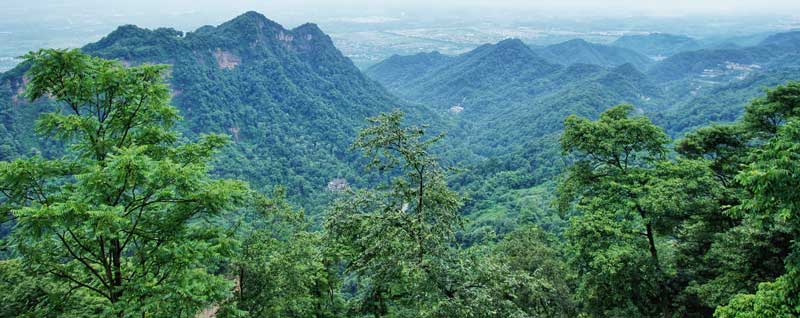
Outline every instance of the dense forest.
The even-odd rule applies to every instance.
[[[548,47],[530,47],[517,39],[486,45],[458,56],[427,53],[409,57],[395,56],[367,70],[365,77],[314,24],[288,30],[250,11],[217,27],[207,26],[186,34],[170,29],[149,30],[127,25],[83,49],[42,49],[25,55],[23,63],[0,78],[0,317],[646,317],[787,318],[800,316],[800,193],[800,81],[796,61],[800,32],[777,34],[752,47],[698,50],[691,39],[668,35],[623,38],[609,46],[577,40]],[[739,58],[738,63],[759,63],[744,76],[725,64]],[[648,58],[649,54],[670,55],[659,63]],[[719,65],[734,73],[708,74]],[[718,83],[705,87],[695,86],[711,78]]]

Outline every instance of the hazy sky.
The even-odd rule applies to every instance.
[[[663,32],[683,34],[699,38],[726,37],[800,28],[800,0],[430,0],[190,0],[0,0],[0,67],[9,68],[14,57],[41,47],[79,47],[103,37],[120,25],[131,24],[149,28],[170,27],[189,32],[203,25],[217,25],[233,18],[246,11],[254,10],[289,28],[308,22],[315,22],[336,39],[349,40],[352,47],[375,45],[370,34],[359,37],[358,32],[438,27],[443,28],[475,27],[497,33],[499,37],[509,36],[506,31],[522,26],[584,35],[596,31],[602,33],[637,32]]]
[[[762,15],[779,14],[783,15],[800,14],[800,1],[796,0],[600,0],[558,0],[554,1],[526,0],[397,0],[386,1],[366,0],[296,0],[290,1],[276,0],[77,0],[0,0],[0,11],[5,10],[8,15],[21,10],[40,10],[71,13],[77,10],[111,10],[123,13],[141,13],[159,15],[168,13],[195,12],[204,14],[217,12],[227,14],[249,10],[269,12],[279,16],[305,15],[318,18],[329,15],[388,14],[431,12],[504,12],[516,14],[581,15],[609,16],[630,15],[670,16],[693,15]]]

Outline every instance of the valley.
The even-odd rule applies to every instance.
[[[521,13],[500,21],[490,13],[454,14],[431,20],[416,11],[361,15],[333,12],[320,15],[319,25],[280,10],[275,16],[305,21],[288,28],[269,15],[250,10],[216,22],[203,12],[176,13],[172,22],[149,15],[146,25],[120,24],[113,14],[78,22],[84,15],[47,14],[39,24],[20,16],[0,23],[0,39],[9,39],[0,51],[0,288],[0,316],[37,317],[651,317],[793,317],[800,313],[798,194],[800,122],[800,22],[792,17],[527,17]]]

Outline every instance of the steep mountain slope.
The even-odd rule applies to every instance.
[[[504,222],[535,219],[538,225],[558,227],[562,222],[548,204],[552,199],[552,185],[541,185],[558,175],[565,165],[559,153],[558,134],[563,128],[563,118],[572,114],[595,117],[602,111],[618,103],[633,103],[640,107],[647,108],[660,98],[660,89],[651,83],[644,74],[631,64],[625,64],[612,68],[589,64],[574,64],[563,66],[546,61],[518,40],[508,40],[492,45],[484,45],[470,52],[447,59],[425,60],[418,57],[392,58],[389,66],[379,64],[369,70],[368,74],[401,96],[422,103],[429,103],[434,109],[450,112],[449,120],[455,123],[448,133],[459,137],[451,139],[462,152],[474,156],[465,161],[462,157],[449,159],[468,169],[450,182],[470,198],[464,211],[473,222],[467,231],[469,236],[487,232],[502,234],[515,226]],[[403,59],[414,62],[405,63],[414,71],[397,69]],[[410,76],[400,77],[384,72],[399,72]]]
[[[575,39],[569,41],[540,48],[534,50],[538,55],[550,62],[564,65],[568,65],[580,63],[587,64],[591,64],[612,67],[630,63],[638,69],[644,71],[655,62],[646,56],[629,49],[593,43],[580,39]]]
[[[220,156],[217,174],[247,179],[257,186],[286,185],[291,195],[303,197],[306,208],[314,205],[313,195],[322,193],[330,180],[341,176],[356,183],[365,181],[353,166],[357,156],[347,149],[366,117],[399,107],[410,113],[411,120],[435,122],[436,116],[422,107],[401,103],[373,81],[367,78],[335,48],[330,38],[315,25],[308,24],[289,30],[255,12],[249,12],[216,27],[207,26],[186,34],[172,29],[147,30],[133,26],[123,26],[96,43],[86,45],[83,50],[93,55],[120,60],[124,64],[159,63],[170,64],[173,101],[185,119],[183,134],[222,133],[231,134],[234,144]],[[32,151],[33,140],[37,140],[29,129],[37,113],[46,107],[45,103],[27,104],[20,95],[22,89],[24,65],[4,75],[0,85],[2,105],[0,137],[3,149],[12,148],[16,155],[48,150],[46,145],[39,144]],[[16,144],[10,137],[24,141]]]
[[[702,44],[696,40],[686,36],[661,33],[652,33],[644,35],[625,35],[614,41],[611,45],[632,50],[651,57],[667,57],[685,51],[697,50],[702,48]]]

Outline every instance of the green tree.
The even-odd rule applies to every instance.
[[[800,195],[797,191],[800,186],[800,128],[800,122],[797,118],[799,114],[790,117],[774,116],[786,120],[786,125],[780,125],[773,136],[765,146],[755,152],[753,161],[737,178],[752,194],[739,208],[740,213],[746,213],[758,223],[767,225],[788,234],[792,241],[791,254],[785,259],[786,273],[774,281],[760,283],[755,294],[739,294],[732,298],[728,304],[717,309],[714,317],[725,318],[800,317],[800,244],[797,240],[800,235],[800,217],[796,214],[800,209]],[[795,94],[784,94],[788,87],[782,87],[770,93],[769,98],[795,103],[791,107],[794,113],[800,104],[800,98]],[[772,104],[770,109],[775,109],[780,105]]]
[[[563,252],[563,247],[557,243],[556,238],[542,230],[538,226],[528,225],[523,226],[512,232],[496,245],[493,252],[501,263],[506,265],[513,271],[527,276],[528,287],[524,289],[515,289],[516,297],[512,298],[519,308],[523,309],[529,317],[574,317],[576,306],[573,299],[573,288],[574,276],[566,263],[566,256]]]
[[[707,213],[717,206],[719,194],[718,184],[706,162],[694,160],[667,161],[665,157],[669,140],[662,130],[643,116],[628,116],[633,108],[628,105],[620,105],[607,110],[595,121],[575,116],[568,117],[565,122],[566,128],[561,140],[563,151],[576,159],[560,186],[560,203],[562,210],[567,211],[575,201],[579,213],[571,219],[567,235],[572,253],[571,261],[580,278],[577,296],[583,300],[584,310],[595,316],[671,316],[673,311],[672,296],[676,291],[668,282],[675,274],[671,245],[666,241],[658,242],[659,237],[673,234],[682,222],[693,214]]]
[[[694,160],[707,160],[719,184],[720,193],[718,206],[707,213],[695,213],[683,224],[676,236],[676,266],[681,270],[675,280],[685,287],[678,297],[682,308],[697,317],[706,317],[712,314],[716,307],[731,303],[726,307],[729,316],[731,309],[748,314],[740,309],[744,298],[755,296],[759,283],[776,281],[789,267],[785,264],[796,234],[782,222],[778,222],[776,218],[764,216],[774,214],[773,210],[765,208],[756,210],[751,204],[755,191],[752,184],[746,184],[748,167],[761,160],[760,167],[767,171],[775,167],[778,162],[758,158],[786,123],[797,116],[799,84],[791,83],[768,91],[765,97],[759,98],[746,107],[745,115],[736,123],[704,127],[690,133],[675,146],[680,156]],[[749,295],[735,300],[731,299],[738,294]]]
[[[63,317],[78,317],[82,318],[96,317],[103,312],[102,303],[97,298],[90,295],[84,290],[73,290],[47,277],[38,276],[34,273],[25,270],[24,265],[19,259],[0,260],[0,288],[3,292],[0,296],[0,317],[50,318]]]
[[[204,307],[220,302],[231,294],[232,282],[219,275],[215,267],[231,248],[233,242],[216,222],[221,214],[232,208],[246,194],[247,186],[237,181],[211,179],[208,175],[209,162],[214,151],[226,143],[226,138],[218,135],[206,135],[198,143],[182,143],[173,128],[179,117],[176,109],[169,104],[170,94],[164,82],[167,66],[149,65],[127,68],[116,62],[88,56],[76,50],[42,50],[25,56],[31,66],[26,94],[32,100],[48,98],[58,105],[56,111],[42,115],[35,128],[43,136],[56,138],[69,146],[66,157],[56,159],[33,157],[0,163],[0,189],[5,197],[2,214],[11,211],[18,222],[13,232],[15,246],[25,266],[34,272],[64,284],[69,289],[81,290],[103,300],[106,315],[120,317],[192,317]]]
[[[258,214],[245,231],[249,232],[242,241],[241,253],[234,260],[240,281],[237,299],[238,307],[247,312],[249,317],[341,317],[343,309],[343,302],[339,293],[341,286],[333,256],[323,240],[322,233],[308,231],[309,225],[302,212],[294,210],[286,203],[282,189],[275,193],[274,198],[258,200]]]
[[[447,287],[435,275],[444,264],[443,258],[454,239],[454,234],[461,222],[457,212],[461,203],[459,196],[449,189],[445,181],[445,172],[428,150],[441,136],[424,139],[425,131],[418,127],[401,127],[402,113],[397,111],[369,119],[372,125],[360,132],[354,144],[355,148],[362,149],[370,161],[367,168],[383,172],[389,181],[375,190],[359,190],[351,193],[335,203],[325,225],[328,235],[341,249],[347,263],[346,272],[357,280],[358,303],[354,307],[357,312],[376,316],[401,315],[405,312],[419,313],[428,304],[447,295]]]

